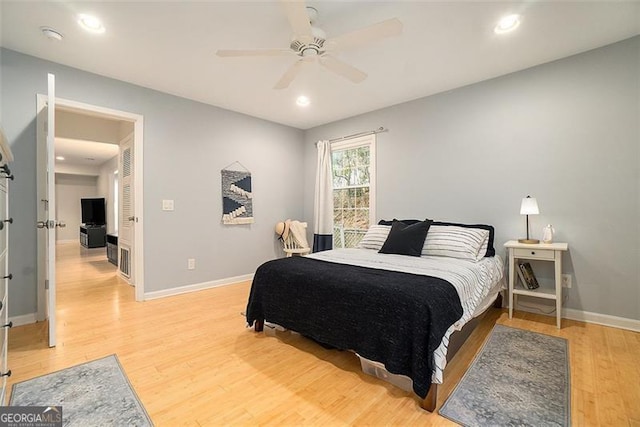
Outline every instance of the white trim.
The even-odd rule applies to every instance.
[[[123,120],[133,122],[143,119],[143,115],[108,108],[80,102],[56,97],[56,107],[62,111],[75,112],[81,112],[85,115],[118,120]]]
[[[254,273],[242,275],[212,281],[199,283],[185,286],[176,287],[164,290],[151,292],[145,294],[145,300],[150,300],[188,293],[194,292],[207,289],[235,284],[251,280],[253,279]]]
[[[609,315],[566,308],[563,311],[563,317],[568,319],[580,321],[623,329],[640,332],[640,320],[632,319]]]
[[[143,232],[144,228],[144,207],[143,184],[143,130],[144,128],[142,115],[134,121],[134,138],[133,142],[134,152],[134,207],[136,219],[136,224],[134,230],[134,271],[135,297],[136,301],[144,301],[145,297],[144,286],[144,278],[145,274],[144,267],[144,236]]]
[[[376,150],[377,140],[376,133],[363,136],[345,139],[331,143],[331,152],[347,150],[363,147],[368,147],[370,155],[370,175],[369,177],[370,181],[368,186],[369,190],[369,224],[371,225],[376,224],[376,210],[377,212],[376,196],[377,178],[376,180],[377,170]],[[332,187],[332,191],[335,191],[335,187]]]
[[[13,322],[13,327],[36,323],[37,321],[37,313],[33,312],[35,313],[32,313],[21,315],[10,317],[9,318],[10,321]]]
[[[331,142],[331,151],[338,151],[350,149],[357,148],[371,144],[375,144],[376,138],[376,134],[371,134],[363,136],[357,137],[344,139],[339,141]]]
[[[626,318],[604,314],[597,313],[568,308],[562,308],[562,318],[611,327],[640,332],[640,320]],[[548,310],[554,308],[549,305],[545,305],[527,300],[526,304],[531,307],[524,307],[518,304],[514,307],[515,309],[532,313],[541,314],[555,317],[555,312],[548,314],[542,313],[533,307],[538,307],[542,310]]]
[[[135,301],[141,301],[145,300],[144,285],[144,240],[143,236],[144,222],[143,168],[144,115],[107,108],[56,97],[56,108],[64,111],[79,112],[88,115],[132,122],[134,126],[133,138],[134,162],[134,205],[136,220],[136,226],[134,232],[134,260],[135,264],[133,269],[134,273]],[[42,109],[47,99],[46,95],[37,94],[38,106],[38,112]]]

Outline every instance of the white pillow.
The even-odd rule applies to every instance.
[[[441,256],[472,260],[476,262],[483,258],[487,249],[489,234],[488,230],[473,228],[469,228],[454,226],[446,226],[432,225],[429,229],[422,252],[422,256]]]
[[[363,237],[356,247],[364,249],[372,249],[378,251],[382,248],[387,238],[391,228],[391,226],[381,225],[372,225]]]

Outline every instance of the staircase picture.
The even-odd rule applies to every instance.
[[[224,224],[250,224],[254,222],[253,215],[251,180],[251,173],[244,171],[237,171],[225,169],[221,171],[222,179],[223,215],[222,220]]]

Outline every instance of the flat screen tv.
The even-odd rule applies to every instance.
[[[105,198],[81,198],[81,203],[82,223],[89,225],[105,225]]]

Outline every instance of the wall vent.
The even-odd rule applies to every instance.
[[[125,276],[130,279],[130,253],[129,248],[120,247],[120,272]]]

